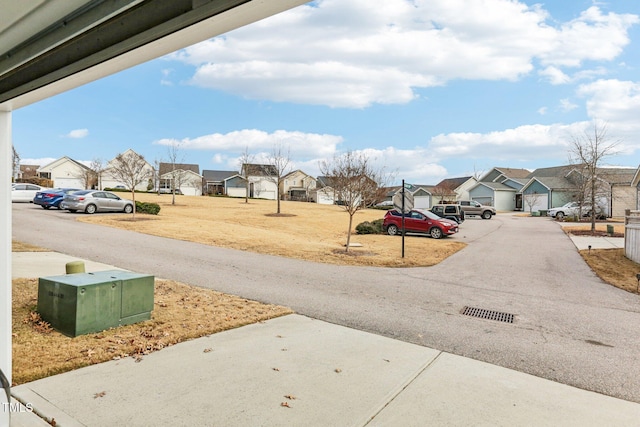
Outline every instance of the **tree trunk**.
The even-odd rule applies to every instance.
[[[350,214],[349,219],[349,225],[347,239],[345,252],[348,252],[349,250],[350,245],[350,241],[352,225],[353,216],[354,215]]]

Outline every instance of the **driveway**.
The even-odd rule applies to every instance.
[[[43,210],[33,206],[14,204],[13,209],[13,238],[68,254],[261,301],[289,306],[300,314],[495,364],[574,386],[640,403],[639,333],[640,309],[638,296],[606,285],[595,276],[579,256],[570,240],[552,220],[500,214],[489,221],[471,218],[464,222],[455,238],[469,243],[468,247],[434,267],[402,269],[333,266],[268,256],[167,239],[76,222],[77,215]],[[460,314],[465,306],[513,314],[515,321],[510,323],[476,318]]]

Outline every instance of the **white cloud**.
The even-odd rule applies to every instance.
[[[155,144],[170,146],[176,144],[182,149],[191,150],[202,150],[235,153],[239,153],[247,149],[251,153],[270,153],[274,147],[279,144],[290,149],[291,156],[298,158],[313,158],[330,156],[334,154],[339,144],[343,141],[343,137],[326,134],[305,133],[301,132],[278,130],[272,133],[254,129],[246,129],[225,134],[216,133],[193,138],[186,138],[181,140],[169,139],[162,139],[155,142]],[[221,161],[224,157],[218,157]]]
[[[554,26],[548,13],[538,5],[530,6],[515,0],[488,0],[472,2],[465,0],[387,0],[382,4],[368,0],[319,0],[310,5],[302,6],[180,51],[167,57],[197,67],[191,83],[201,86],[229,92],[249,98],[354,108],[363,108],[375,103],[383,104],[406,103],[415,98],[415,89],[442,85],[454,79],[489,80],[515,80],[532,72],[537,61],[545,67],[539,73],[557,85],[572,79],[562,68],[579,66],[585,61],[612,61],[629,42],[628,29],[639,21],[637,16],[603,12],[594,5],[574,20]]]
[[[560,110],[564,112],[568,112],[578,108],[578,105],[573,103],[568,99],[561,99],[560,102]]]
[[[78,129],[70,131],[67,135],[66,133],[65,137],[76,139],[79,139],[84,138],[89,135],[89,133],[88,129]]]
[[[640,122],[638,119],[640,116],[640,83],[628,81],[611,80],[599,80],[592,83],[581,85],[578,89],[577,94],[587,98],[586,104],[589,117],[610,123],[610,128],[628,129],[632,129],[640,131]]]
[[[173,86],[173,82],[170,79],[171,74],[173,73],[173,69],[162,69],[161,71],[162,77],[160,81],[160,84],[164,86]]]
[[[538,113],[541,115],[546,115],[548,110],[548,108],[546,107],[542,107],[538,109]]]
[[[582,131],[587,124],[583,123],[576,123],[569,125],[558,124],[550,125],[526,125],[515,128],[485,133],[459,133],[441,134],[432,138],[429,144],[432,151],[441,158],[450,158],[455,157],[471,159],[491,157],[496,161],[530,161],[538,159],[566,158],[567,143],[572,135]]]
[[[549,66],[539,71],[538,74],[544,77],[548,80],[550,84],[555,85],[565,84],[571,82],[571,77],[566,74],[558,68],[554,66]]]

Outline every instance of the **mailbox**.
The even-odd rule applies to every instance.
[[[97,332],[113,327],[135,323],[150,319],[154,304],[154,276],[118,270],[111,270],[91,273],[80,273],[39,278],[37,310],[42,319],[51,324],[53,328],[66,335],[74,337],[79,335]]]

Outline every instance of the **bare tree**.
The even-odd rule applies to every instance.
[[[281,184],[284,178],[291,170],[289,149],[287,148],[285,153],[281,144],[274,145],[274,147],[268,159],[269,160],[269,164],[266,170],[271,181],[275,183],[277,188],[276,190],[277,206],[277,214],[281,214],[281,205],[282,193]]]
[[[445,203],[451,201],[450,196],[454,195],[455,198],[455,191],[454,193],[455,187],[449,182],[443,182],[433,187],[433,195],[440,199],[440,203]]]
[[[321,173],[326,176],[330,186],[332,187],[339,206],[349,214],[349,225],[345,252],[349,250],[353,218],[356,212],[366,207],[366,201],[379,199],[381,192],[385,192],[385,177],[384,170],[374,168],[366,154],[349,151],[341,155],[337,155],[331,160],[321,162],[320,167]]]
[[[12,147],[12,182],[13,182],[19,177],[20,167],[20,157],[17,151],[13,145]]]
[[[597,197],[602,180],[599,174],[599,170],[604,160],[605,159],[616,154],[616,148],[620,141],[610,139],[607,134],[608,129],[606,124],[600,123],[594,121],[591,128],[584,131],[583,135],[575,135],[571,137],[569,152],[570,162],[574,164],[584,179],[584,191],[582,197],[590,203],[591,207],[591,232],[595,233],[595,226],[597,202]]]
[[[184,161],[184,154],[183,154],[179,143],[173,143],[168,146],[168,162],[171,168],[169,173],[171,178],[172,205],[175,205],[175,197],[176,189],[181,187],[184,183],[186,173],[180,166]]]
[[[248,200],[250,192],[249,171],[249,165],[253,163],[255,155],[250,154],[248,146],[246,146],[244,150],[238,159],[240,172],[241,176],[245,179],[245,203],[248,203]]]
[[[524,200],[526,204],[529,208],[529,212],[531,216],[532,214],[533,208],[538,202],[541,198],[542,194],[537,192],[529,193],[525,195],[524,196]]]
[[[130,189],[134,206],[133,213],[133,218],[135,219],[136,208],[135,197],[135,188],[140,184],[152,177],[152,170],[143,156],[132,151],[128,151],[123,154],[118,154],[114,160],[109,165],[110,172],[113,177],[119,181],[124,183],[126,187]]]
[[[95,159],[91,161],[89,166],[80,165],[83,167],[81,169],[75,176],[76,179],[80,180],[82,187],[86,189],[100,188],[100,176],[102,172],[103,168],[103,161],[99,159]]]

